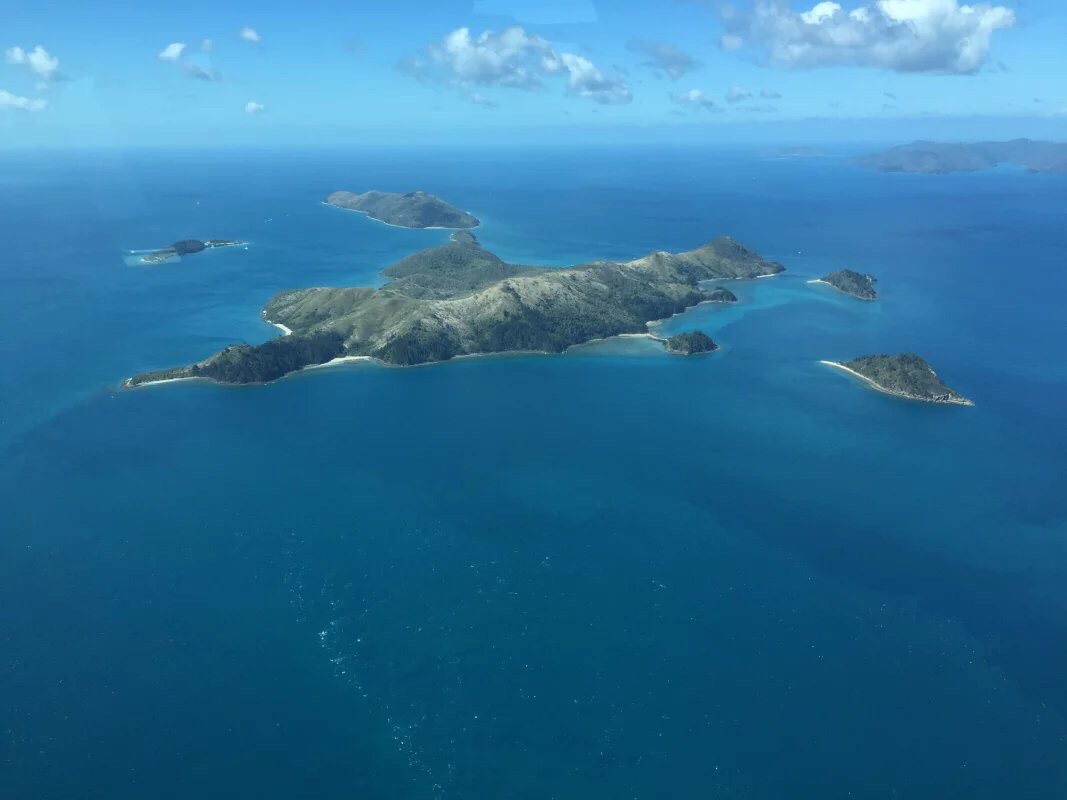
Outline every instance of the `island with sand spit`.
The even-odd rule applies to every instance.
[[[183,256],[195,254],[210,249],[229,247],[244,246],[246,242],[218,239],[209,239],[205,241],[193,239],[179,240],[168,247],[146,253],[138,261],[142,264],[162,264]]]
[[[846,362],[838,362],[825,360],[820,362],[858,378],[877,390],[888,394],[913,400],[935,403],[974,406],[973,402],[946,386],[927,362],[916,354],[874,355],[860,357]]]
[[[355,359],[371,359],[387,365],[414,365],[448,360],[460,356],[523,351],[557,353],[579,344],[624,334],[652,335],[648,322],[665,319],[712,298],[721,303],[724,295],[702,289],[702,282],[763,277],[783,272],[783,265],[767,260],[729,237],[720,237],[702,247],[682,253],[656,252],[628,262],[596,261],[568,268],[535,267],[510,264],[483,248],[470,231],[456,231],[448,243],[410,255],[382,271],[388,281],[381,287],[314,288],[285,291],[272,298],[263,309],[263,319],[290,333],[260,345],[236,344],[196,364],[136,375],[126,381],[127,387],[194,377],[232,384],[265,383],[306,367]]]
[[[877,279],[873,275],[860,273],[849,269],[845,269],[832,272],[818,279],[808,281],[812,284],[825,284],[845,294],[858,299],[871,301],[877,299],[877,293],[875,286]]]
[[[371,219],[394,226],[419,229],[435,228],[456,229],[471,229],[479,226],[480,222],[476,217],[451,205],[434,195],[421,191],[417,191],[404,194],[383,192],[371,190],[358,195],[347,191],[335,191],[323,201],[328,205],[365,214]]]

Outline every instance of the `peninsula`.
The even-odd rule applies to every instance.
[[[878,297],[874,284],[878,281],[873,275],[859,273],[849,269],[832,272],[818,279],[808,282],[818,284],[826,284],[843,293],[861,300],[874,300]]]
[[[263,383],[300,369],[341,358],[368,357],[389,365],[413,365],[447,360],[457,356],[522,351],[557,353],[577,344],[627,333],[648,333],[648,322],[666,318],[708,299],[700,282],[769,276],[785,269],[726,236],[694,250],[675,254],[659,251],[629,262],[597,261],[563,269],[508,264],[482,247],[472,233],[457,230],[448,243],[409,256],[382,271],[388,282],[380,288],[315,288],[283,291],[268,302],[263,311],[264,319],[292,333],[262,345],[234,345],[194,365],[136,375],[126,381],[127,386],[184,378],[206,378],[225,383]]]
[[[690,355],[711,352],[718,349],[718,345],[702,331],[694,331],[676,335],[664,340],[664,347],[668,352],[686,355]]]
[[[323,201],[329,205],[366,214],[370,218],[390,225],[415,229],[436,228],[469,229],[480,225],[480,221],[472,215],[453,206],[433,195],[420,191],[403,194],[382,192],[371,190],[358,195],[344,190],[333,192]]]
[[[1014,164],[1034,173],[1067,173],[1067,143],[1018,139],[1013,141],[966,143],[949,143],[926,141],[918,141],[860,158],[856,163],[884,172],[899,172],[938,175],[991,169],[1001,164]]]
[[[973,403],[945,385],[926,361],[916,354],[878,355],[865,356],[845,362],[825,361],[819,362],[853,375],[881,392],[909,399],[935,403],[973,406]]]

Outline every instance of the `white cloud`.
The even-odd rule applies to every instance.
[[[629,42],[628,49],[633,52],[645,55],[649,59],[641,64],[663,74],[675,80],[699,66],[699,62],[676,46],[666,42],[653,41],[642,39],[634,39]]]
[[[29,98],[15,95],[5,90],[0,90],[0,110],[7,109],[14,109],[32,112],[40,111],[46,108],[48,104],[46,100],[38,98]]]
[[[248,101],[245,106],[245,112],[249,114],[257,114],[265,111],[265,107],[263,104],[253,101]]]
[[[35,74],[45,80],[54,80],[60,78],[59,65],[59,60],[40,45],[36,45],[32,51],[27,51],[17,46],[7,49],[5,55],[8,63],[27,67]]]
[[[213,50],[214,44],[213,40],[209,38],[206,38],[202,40],[200,48],[202,52],[210,52]]]
[[[733,34],[724,34],[720,39],[720,44],[723,49],[728,50],[738,50],[743,46],[744,40],[740,36]]]
[[[754,8],[747,15],[732,11],[724,15],[724,22],[729,32],[722,40],[723,47],[734,50],[747,43],[763,51],[770,63],[789,68],[807,68],[841,65],[879,68],[901,72],[972,73],[981,68],[989,54],[993,33],[1014,26],[1015,16],[1011,9],[983,2],[973,5],[960,4],[959,0],[880,0],[848,11],[839,3],[825,0],[802,12],[793,11],[786,0],[756,0]]]
[[[722,111],[715,103],[703,90],[693,88],[687,91],[674,94],[671,95],[672,100],[681,105],[691,106],[714,112]]]
[[[728,90],[724,98],[731,104],[736,103],[750,99],[752,97],[752,93],[747,89],[743,87],[735,85]]]
[[[260,43],[263,39],[256,30],[250,27],[245,27],[240,30],[239,35],[241,39],[253,43]]]
[[[187,43],[175,42],[168,45],[156,55],[158,59],[173,64],[188,76],[195,79],[210,82],[218,82],[223,80],[223,76],[218,72],[208,67],[202,66],[195,59],[182,57],[187,49]]]
[[[568,84],[570,92],[576,95],[588,98],[602,104],[628,104],[632,98],[629,88],[620,79],[605,76],[591,61],[581,56],[564,52],[558,56],[568,75]]]
[[[163,50],[158,53],[157,58],[161,60],[176,62],[181,58],[182,54],[186,47],[186,43],[175,42],[166,46]]]
[[[762,89],[760,92],[760,97],[766,99],[779,99],[782,97],[781,93],[775,90],[767,89]]]
[[[620,77],[606,75],[588,59],[573,53],[557,51],[549,41],[539,36],[528,34],[522,27],[511,27],[498,32],[486,31],[474,38],[469,28],[463,27],[453,31],[428,49],[431,60],[443,73],[446,80],[459,87],[494,86],[531,90],[543,88],[543,78],[566,75],[569,93],[601,103],[628,103],[632,99],[629,88]],[[423,80],[431,80],[431,65],[415,58],[400,63],[403,70]]]

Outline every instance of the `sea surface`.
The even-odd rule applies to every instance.
[[[851,150],[783,160],[740,149],[96,151],[0,156],[0,792],[4,798],[430,798],[1038,799],[1067,798],[1067,269],[1067,178],[1005,170],[951,177],[883,175],[851,166]],[[701,306],[662,325],[665,332],[704,329],[723,347],[708,357],[667,356],[650,340],[614,339],[553,356],[503,355],[407,369],[361,364],[304,372],[264,387],[225,388],[192,381],[123,391],[124,376],[199,359],[234,341],[261,342],[279,334],[258,313],[275,291],[303,286],[380,285],[379,270],[403,255],[445,241],[447,232],[398,230],[321,204],[326,193],[338,189],[429,190],[482,217],[481,242],[509,261],[553,265],[688,249],[727,233],[788,267],[782,277],[729,284],[742,301],[734,307]],[[818,360],[915,350],[976,407],[939,407],[882,396]],[[212,236],[250,242],[153,267],[130,266],[127,252]],[[805,281],[844,266],[878,275],[881,300],[864,304]]]

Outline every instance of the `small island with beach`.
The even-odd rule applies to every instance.
[[[927,362],[919,356],[911,353],[895,355],[873,355],[860,357],[846,362],[840,362],[825,360],[821,363],[852,375],[878,391],[903,398],[933,403],[973,406],[973,402],[946,386]]]
[[[174,380],[198,378],[233,384],[266,383],[300,369],[355,359],[372,359],[385,365],[407,366],[443,361],[462,356],[510,352],[560,353],[578,344],[625,334],[649,335],[649,321],[663,320],[710,299],[703,282],[764,277],[782,272],[782,267],[725,235],[693,250],[677,253],[658,251],[632,261],[596,261],[564,268],[511,265],[482,247],[470,231],[456,231],[447,243],[410,255],[382,271],[388,281],[381,287],[310,288],[282,291],[263,308],[263,319],[287,334],[260,345],[237,344],[192,365],[138,374],[124,382],[129,387]],[[697,353],[702,344],[694,338],[687,346]]]
[[[416,191],[404,194],[375,191],[371,190],[360,194],[344,191],[335,191],[323,201],[328,205],[365,214],[371,219],[394,226],[418,229],[436,228],[455,229],[471,229],[479,226],[480,222],[476,217],[451,205],[438,197],[422,191]]]
[[[843,293],[860,300],[872,301],[878,298],[875,286],[877,279],[873,275],[860,273],[849,269],[844,269],[829,273],[821,278],[808,282],[812,284],[822,284],[827,285]]]

